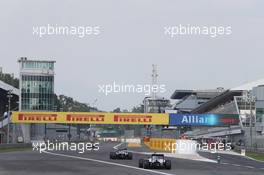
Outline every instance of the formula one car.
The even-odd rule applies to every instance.
[[[171,169],[171,161],[166,159],[165,158],[163,154],[159,154],[153,153],[155,154],[152,154],[150,158],[146,159],[140,159],[139,162],[139,168],[150,169]]]
[[[114,152],[110,152],[110,159],[127,159],[132,160],[133,156],[131,152],[129,152],[125,147],[124,149],[120,149]]]

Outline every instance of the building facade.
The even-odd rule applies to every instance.
[[[20,111],[52,111],[54,107],[54,61],[27,60],[27,58],[22,58],[17,62],[19,62],[20,74],[20,90],[21,94],[20,103]]]
[[[23,57],[18,60],[19,66],[19,71],[20,79],[19,86],[20,90],[19,105],[19,111],[54,111],[54,75],[55,75],[54,71],[54,67],[55,61],[35,60],[29,60],[25,57]],[[46,125],[40,124],[22,124],[15,128],[21,128],[24,140],[24,142],[28,143],[33,139],[43,139],[46,133]]]
[[[143,101],[144,109],[144,113],[165,113],[165,110],[170,107],[170,100],[163,98],[159,97],[155,98],[149,97],[145,97]]]

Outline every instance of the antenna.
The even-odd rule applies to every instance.
[[[157,70],[157,65],[153,64],[152,65],[152,86],[157,85],[157,79],[158,75]],[[156,99],[156,92],[153,92],[152,90],[152,98],[155,99]]]

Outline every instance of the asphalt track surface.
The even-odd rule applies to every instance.
[[[147,156],[140,154],[133,154],[133,160],[109,160],[109,153],[117,143],[101,143],[99,151],[89,151],[82,154],[71,151],[52,152],[40,153],[36,151],[25,151],[4,153],[0,153],[0,175],[153,175],[157,174],[170,175],[241,175],[264,175],[264,163],[250,160],[239,156],[227,155],[222,155],[222,164],[211,163],[180,159],[170,158],[172,162],[172,170],[145,170],[138,167],[138,160]],[[208,153],[201,153],[208,158],[215,158],[215,156]]]
[[[254,169],[263,169],[264,171],[264,162],[260,161],[256,161],[245,157],[243,157],[236,155],[223,154],[211,153],[207,153],[203,152],[198,154],[209,159],[216,160],[218,155],[220,156],[221,160],[221,164],[230,164],[230,165],[246,167]]]

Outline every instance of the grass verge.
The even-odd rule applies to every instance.
[[[246,156],[247,156],[254,159],[262,161],[264,161],[264,153],[260,153],[246,152]]]
[[[30,147],[24,147],[22,148],[0,148],[0,153],[10,152],[21,151],[25,151],[32,150],[32,148]]]

